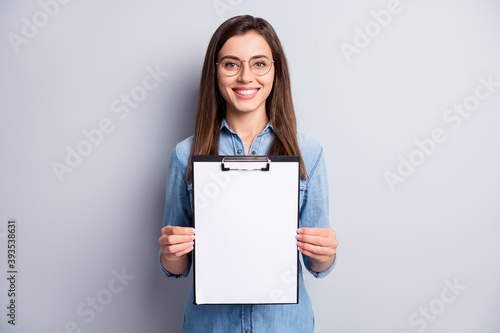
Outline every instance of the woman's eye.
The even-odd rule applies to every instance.
[[[238,65],[236,63],[232,62],[228,62],[226,63],[225,63],[224,67],[229,69],[234,68],[236,68]]]
[[[252,66],[257,67],[262,67],[266,66],[266,63],[264,62],[257,62]]]

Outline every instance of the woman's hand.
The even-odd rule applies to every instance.
[[[335,258],[336,248],[338,247],[338,243],[336,239],[336,233],[333,229],[327,228],[299,228],[297,231],[297,246],[299,251],[310,258],[309,265],[312,270],[316,272],[320,272],[325,270],[333,264]]]
[[[196,229],[188,227],[181,227],[168,225],[162,228],[159,240],[160,248],[162,254],[161,258],[161,262],[164,268],[171,273],[177,275],[181,274],[186,270],[188,265],[187,254],[193,250],[195,236],[194,234]]]
[[[168,225],[161,229],[161,237],[159,238],[159,242],[161,251],[167,260],[177,261],[183,256],[193,250],[194,241],[195,237],[194,235],[195,231],[194,228],[186,227],[181,227]]]

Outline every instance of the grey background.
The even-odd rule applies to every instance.
[[[16,52],[7,34],[22,34],[23,16],[30,20],[42,10],[38,1],[21,1],[0,4],[1,103],[0,142],[0,266],[5,275],[7,219],[18,220],[18,271],[17,326],[6,324],[7,280],[0,282],[0,332],[64,332],[66,324],[74,321],[81,332],[180,332],[191,279],[166,279],[156,266],[157,242],[162,222],[165,182],[169,156],[174,144],[192,134],[199,79],[204,53],[212,33],[226,18],[245,13],[266,18],[277,30],[289,60],[299,129],[322,143],[327,161],[331,198],[331,222],[340,243],[337,268],[324,280],[304,277],[314,305],[317,332],[499,332],[500,281],[499,252],[499,123],[500,89],[494,92],[456,129],[442,119],[445,111],[474,93],[480,76],[500,81],[499,1],[460,1],[400,0],[401,10],[349,63],[340,48],[342,42],[353,44],[356,26],[362,29],[373,19],[370,12],[385,9],[390,1],[342,1],[326,2],[238,0],[202,1],[72,1],[65,5]],[[109,118],[116,128],[60,182],[51,167],[54,160],[64,164],[67,144],[74,149],[84,138],[82,130],[96,128],[103,118]],[[406,158],[418,148],[414,141],[429,138],[434,128],[442,128],[448,137],[415,171],[392,191],[383,174],[397,171],[400,155]],[[142,83],[148,67],[170,73],[123,121],[110,104]],[[104,296],[114,269],[135,277],[87,322],[75,309],[89,297]],[[439,300],[443,289],[451,297],[446,281],[466,287],[448,305]],[[415,324],[409,317],[427,307],[434,307],[434,316]]]

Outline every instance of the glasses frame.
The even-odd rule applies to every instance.
[[[228,77],[232,77],[240,73],[241,69],[243,66],[243,62],[245,62],[245,61],[249,63],[249,67],[252,73],[257,76],[262,76],[267,75],[270,71],[275,61],[264,55],[257,55],[252,57],[248,60],[242,60],[236,57],[232,57],[230,58],[241,62],[241,66],[239,66],[238,70],[236,73],[229,75],[223,72],[219,65],[222,63],[217,62],[214,64],[218,66],[218,67],[220,71],[223,75]],[[253,69],[250,65],[250,61],[255,58],[265,58],[271,62],[271,66],[269,68],[268,72],[267,72],[263,74],[258,74],[253,71]]]

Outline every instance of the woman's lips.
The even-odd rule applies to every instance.
[[[254,98],[260,89],[261,88],[234,88],[232,89],[237,97],[241,99],[250,99]]]

